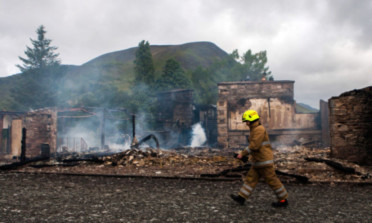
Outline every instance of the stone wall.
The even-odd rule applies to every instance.
[[[342,94],[338,97],[333,97],[329,99],[330,121],[330,134],[331,156],[336,158],[345,159],[352,162],[356,162],[361,164],[372,165],[372,86],[366,88],[347,92]]]
[[[48,109],[44,109],[27,113],[23,118],[22,122],[23,126],[27,131],[26,136],[27,134],[26,143],[26,157],[31,158],[36,157],[41,155],[41,144],[49,144],[50,148],[50,153],[52,154],[56,152],[57,132],[57,114],[56,110]]]
[[[239,104],[239,100],[243,98],[281,98],[289,102],[293,102],[293,98],[294,94],[293,91],[294,81],[259,81],[261,82],[253,81],[243,81],[239,82],[224,82],[218,83],[219,93],[219,99],[224,100],[228,99],[232,101],[237,101]]]

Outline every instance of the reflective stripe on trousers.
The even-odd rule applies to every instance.
[[[255,162],[254,161],[253,166],[260,166],[269,164],[273,164],[275,162],[272,160],[266,160],[268,161],[259,162]]]
[[[247,198],[246,199],[250,196],[253,191],[253,188],[246,184],[243,184],[243,185],[240,190],[240,194],[244,195],[243,197]]]
[[[280,199],[286,196],[284,195],[287,195],[287,192],[284,187],[283,185],[282,187],[276,190],[275,189],[276,196]]]

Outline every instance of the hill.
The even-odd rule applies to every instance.
[[[75,106],[85,104],[96,105],[103,101],[109,101],[103,97],[110,93],[113,100],[119,95],[130,95],[134,78],[134,64],[135,54],[137,47],[127,49],[109,53],[99,56],[79,66],[65,65],[63,69],[58,71],[58,76],[54,75],[55,79],[47,83],[38,74],[32,81],[45,84],[39,87],[50,88],[51,91],[57,91],[54,101],[57,106]],[[216,62],[224,60],[228,58],[228,54],[213,43],[209,42],[194,42],[178,45],[151,45],[150,48],[153,58],[156,77],[160,76],[166,61],[171,58],[176,59],[188,75],[198,67],[207,68]],[[23,74],[18,74],[3,78],[0,78],[0,92],[2,96],[0,99],[0,110],[8,110],[21,109],[16,104],[15,98],[20,98],[19,91],[28,91],[23,93],[33,94],[32,90],[22,86],[28,84],[30,76]],[[122,99],[127,99],[124,97],[118,97]]]
[[[296,103],[296,112],[299,113],[316,113],[320,111],[310,106],[303,103]]]
[[[21,82],[23,77],[23,75],[21,74],[16,74],[11,76],[3,78],[0,78],[0,96],[1,94],[0,101],[0,108],[2,108],[2,110],[8,110],[11,106],[13,102],[13,100],[11,96],[11,92],[10,92],[13,86]]]
[[[89,61],[74,71],[67,74],[67,77],[76,76],[88,77],[94,80],[100,79],[103,82],[112,81],[119,90],[125,91],[129,89],[134,78],[134,64],[135,54],[137,47],[129,49],[105,54]],[[209,42],[196,42],[179,45],[162,45],[164,46],[154,45],[150,46],[155,68],[156,77],[159,77],[165,64],[166,60],[172,58],[179,62],[181,66],[186,72],[191,71],[199,67],[206,68],[210,66],[216,61],[225,59],[228,55],[228,54],[214,44]]]

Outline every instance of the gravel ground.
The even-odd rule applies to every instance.
[[[372,185],[359,186],[355,185],[301,185],[293,184],[285,186],[290,194],[289,200],[290,204],[287,208],[277,209],[270,207],[271,202],[275,200],[274,196],[269,187],[263,183],[259,184],[250,200],[243,206],[239,206],[229,198],[229,193],[236,193],[241,185],[241,181],[214,181],[167,179],[72,176],[48,174],[27,174],[0,172],[0,222],[372,222]]]

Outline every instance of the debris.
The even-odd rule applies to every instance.
[[[172,177],[205,178],[212,180],[228,179],[233,180],[240,180],[242,176],[250,167],[250,163],[245,163],[240,160],[233,157],[238,150],[234,148],[221,150],[213,148],[203,147],[183,147],[167,150],[148,147],[148,148],[135,149],[135,148],[112,154],[106,153],[83,153],[61,154],[50,161],[27,165],[18,168],[16,172],[37,172],[82,174],[115,175],[162,177]],[[372,171],[371,167],[366,167],[336,159],[329,159],[329,148],[322,149],[318,148],[310,148],[302,146],[274,148],[275,163],[278,176],[283,178],[282,180],[289,182],[296,181],[301,183],[314,182],[341,182],[372,183]],[[338,163],[345,167],[349,167],[348,172],[340,171],[329,165],[330,164]],[[308,158],[310,162],[305,162],[304,158]],[[333,162],[323,162],[323,160],[328,160]],[[352,167],[355,172],[352,172]]]
[[[233,172],[240,172],[249,171],[250,167],[251,169],[251,164],[245,164],[245,165],[230,169],[223,170],[222,172],[215,174],[201,174],[201,177],[218,177],[222,176],[227,177],[236,177],[240,178],[243,176],[239,175],[228,175],[228,173]],[[292,174],[277,170],[276,169],[276,174],[278,175],[282,175],[297,178],[295,179],[302,183],[308,183],[309,180],[308,177],[295,174]]]
[[[294,177],[295,179],[301,183],[307,183],[309,182],[309,178],[308,177],[295,174],[292,174],[288,173],[278,170],[275,171],[277,175],[281,175],[285,176]]]
[[[140,140],[136,146],[137,148],[143,143],[151,139],[153,139],[154,140],[156,144],[156,148],[159,149],[160,147],[160,146],[159,142],[155,135],[151,134],[149,135],[144,138]]]
[[[314,158],[308,157],[310,158],[305,158],[306,161],[321,162],[325,163],[330,166],[338,170],[342,171],[347,174],[356,174],[361,175],[361,173],[357,172],[356,171],[354,168],[350,167],[346,167],[344,166],[340,163],[330,160],[322,159],[318,158]]]
[[[30,165],[30,167],[37,168],[52,167],[58,166],[61,167],[70,167],[79,165],[80,164],[76,162],[74,163],[58,164],[36,164]]]
[[[30,159],[29,159],[23,162],[16,162],[9,164],[0,166],[0,170],[13,170],[21,167],[25,165],[30,163],[35,162],[46,160],[48,160],[51,158],[47,157],[38,157]]]

